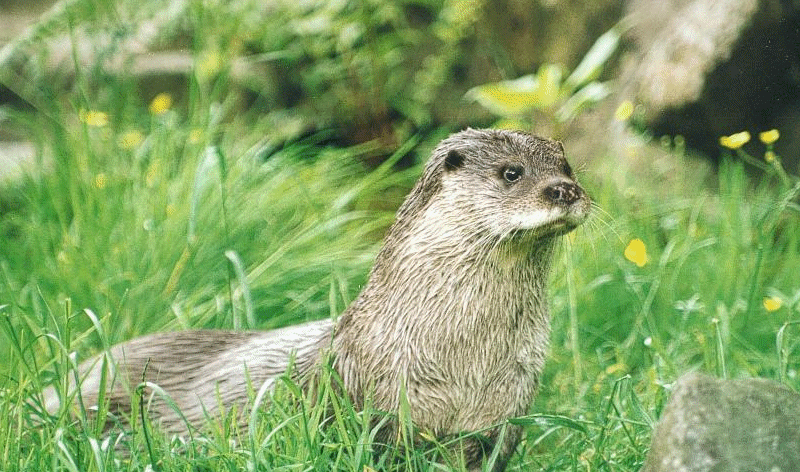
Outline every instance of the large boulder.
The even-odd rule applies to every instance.
[[[642,472],[701,472],[714,471],[747,472],[751,471],[780,472],[800,471],[800,394],[778,383],[764,379],[722,380],[695,373],[683,375],[676,383],[671,397],[654,432],[650,450]]]

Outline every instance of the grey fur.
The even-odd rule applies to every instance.
[[[527,412],[533,399],[546,356],[550,328],[547,301],[547,280],[556,238],[577,226],[589,215],[589,197],[576,185],[559,143],[518,132],[469,129],[448,137],[435,149],[421,177],[400,208],[361,295],[343,312],[336,325],[326,320],[265,332],[197,331],[151,335],[118,345],[110,351],[119,375],[110,393],[112,409],[130,410],[130,386],[140,383],[143,372],[171,395],[192,424],[202,423],[205,411],[217,413],[217,394],[226,406],[247,404],[246,373],[255,389],[271,382],[286,369],[293,356],[298,373],[312,372],[326,350],[331,349],[334,369],[341,375],[346,392],[358,407],[369,394],[376,409],[397,412],[401,390],[405,392],[415,427],[439,437],[486,429]],[[499,426],[461,444],[465,460],[471,469],[478,469],[500,434]],[[80,387],[85,401],[96,401],[101,368],[97,358],[81,366],[87,378]],[[508,425],[496,469],[502,470],[520,439],[520,428]],[[166,428],[180,433],[185,427],[162,402],[150,406]],[[504,180],[503,168],[521,169],[521,177],[512,183]]]

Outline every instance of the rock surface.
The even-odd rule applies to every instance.
[[[632,0],[629,5],[629,20],[633,25],[631,36],[634,46],[627,57],[638,56],[629,63],[630,69],[625,71],[628,85],[636,90],[631,94],[648,107],[648,113],[658,113],[667,108],[677,107],[699,99],[706,84],[706,77],[718,64],[730,58],[732,50],[759,7],[759,0],[677,0],[662,2],[655,2],[651,0]]]
[[[655,135],[684,136],[688,146],[714,159],[720,155],[718,137],[745,130],[753,134],[775,128],[780,130],[781,138],[774,147],[792,173],[798,171],[800,162],[800,69],[800,3],[769,0],[629,0],[627,19],[632,26],[628,36],[629,46],[622,54],[619,78],[621,99],[628,99],[643,106],[645,122]],[[766,149],[755,139],[744,148],[752,155],[760,159]]]
[[[683,375],[676,383],[671,397],[655,430],[649,453],[642,472],[673,472],[740,471],[787,472],[800,470],[800,394],[778,383],[762,379],[721,380],[695,373]]]

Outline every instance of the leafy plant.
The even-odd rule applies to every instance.
[[[482,18],[484,0],[448,0],[432,2],[370,0],[362,1],[345,0],[337,2],[284,2],[273,6],[277,14],[264,19],[269,26],[259,25],[248,45],[270,61],[276,74],[284,83],[281,87],[298,88],[297,102],[290,104],[305,110],[310,121],[321,127],[334,126],[341,128],[346,139],[356,142],[379,138],[390,147],[398,144],[408,126],[427,127],[432,121],[431,106],[437,98],[439,90],[447,85],[451,70],[463,50],[462,42]]]
[[[557,64],[543,64],[536,73],[509,80],[477,86],[468,91],[466,97],[477,102],[491,112],[502,118],[497,126],[529,129],[540,120],[547,120],[546,125],[556,129],[562,124],[571,120],[588,107],[600,101],[611,92],[608,84],[597,80],[605,64],[617,49],[623,29],[619,23],[598,38],[575,69],[566,78],[564,68]]]

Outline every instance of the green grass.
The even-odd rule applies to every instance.
[[[446,129],[413,136],[381,167],[370,169],[362,163],[381,153],[377,146],[336,147],[321,133],[298,139],[288,114],[268,113],[248,104],[223,73],[215,79],[191,79],[184,90],[168,90],[181,99],[164,114],[154,116],[130,79],[95,71],[77,78],[75,89],[60,98],[42,81],[33,112],[10,112],[9,119],[35,141],[42,166],[19,182],[0,186],[0,470],[327,470],[403,469],[405,461],[420,470],[441,470],[429,461],[438,450],[372,449],[374,411],[359,411],[326,388],[314,399],[300,398],[296,387],[287,379],[242,432],[221,418],[211,423],[210,432],[182,442],[139,422],[129,438],[104,437],[90,418],[61,415],[36,423],[29,402],[47,384],[60,385],[75,357],[83,359],[108,345],[153,331],[206,327],[267,329],[339,313],[357,294],[394,211],[421,169],[395,170],[391,162],[412,155],[419,165]],[[638,470],[644,459],[653,424],[669,394],[669,385],[685,371],[700,370],[724,377],[767,377],[799,389],[800,234],[795,177],[783,178],[777,167],[744,167],[748,156],[736,151],[710,177],[694,176],[695,161],[676,152],[671,158],[677,170],[666,177],[633,169],[622,156],[596,156],[578,176],[600,209],[561,246],[551,287],[553,328],[551,353],[531,415],[514,421],[525,425],[525,436],[510,470]],[[623,256],[626,246],[633,237],[644,241],[650,261],[640,268]],[[80,120],[81,110],[104,111],[109,121],[99,127]],[[761,301],[768,296],[783,301],[779,309],[767,312]],[[116,440],[128,442],[134,453],[122,456],[115,447]]]

